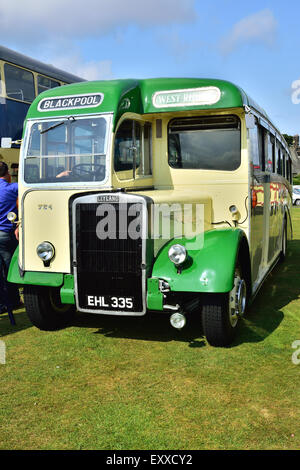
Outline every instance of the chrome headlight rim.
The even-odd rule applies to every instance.
[[[181,265],[186,261],[187,257],[187,251],[185,247],[183,245],[179,244],[174,244],[169,248],[168,252],[168,256],[171,262],[177,266]]]
[[[6,216],[9,222],[14,223],[17,218],[17,214],[15,212],[11,211],[9,212],[8,212],[7,216]]]
[[[40,259],[44,262],[48,262],[52,260],[54,258],[55,254],[55,249],[52,243],[51,243],[47,241],[43,241],[37,246],[36,251],[37,254]]]

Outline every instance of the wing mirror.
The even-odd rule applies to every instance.
[[[1,148],[11,148],[12,144],[12,139],[8,137],[2,137],[1,140]]]

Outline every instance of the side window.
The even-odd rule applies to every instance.
[[[8,64],[4,64],[4,69],[6,89],[6,93],[7,97],[17,99],[17,100],[31,102],[35,97],[34,82],[34,78],[32,73],[28,71],[12,65]]]
[[[262,126],[258,126],[258,139],[259,157],[259,161],[260,169],[263,171],[265,171],[266,167],[266,149],[265,140],[266,142],[265,136],[266,132],[264,128]]]
[[[141,123],[134,120],[124,120],[121,124],[116,133],[114,151],[114,167],[116,172],[118,172],[118,178],[122,180],[131,179],[139,176],[150,175],[151,173],[151,123]]]
[[[60,83],[52,79],[39,75],[37,76],[38,94],[39,94],[44,91],[49,89],[52,88],[60,86]]]
[[[139,165],[140,155],[140,124],[133,120],[124,120],[118,129],[115,137],[114,160],[115,171],[119,172],[118,176],[120,180],[133,178],[133,170]]]
[[[181,117],[170,120],[168,127],[168,163],[172,168],[177,169],[212,170],[231,171],[237,170],[241,163],[241,145],[240,122],[237,116],[233,115],[228,115],[224,116],[213,116]]]
[[[269,171],[275,173],[276,171],[276,165],[275,146],[275,137],[270,134],[268,134],[268,161]]]
[[[273,158],[272,147],[271,136],[269,132],[267,132],[265,133],[265,137],[266,143],[265,141],[266,155],[266,161],[265,163],[266,167],[266,171],[271,172],[272,172],[273,168],[272,166]]]
[[[152,145],[152,131],[151,133],[152,128],[150,123],[146,122],[143,127],[143,140],[142,151],[143,149],[142,155],[141,174],[144,176],[151,175],[152,173],[152,164],[151,157],[152,151],[151,153]]]
[[[278,141],[276,141],[277,153],[277,172],[278,174],[282,174],[281,163],[281,149]]]
[[[289,181],[292,185],[293,180],[292,169],[292,162],[290,156],[288,160],[289,166]]]
[[[249,129],[250,150],[252,163],[253,163],[253,168],[256,169],[260,169],[259,149],[258,144],[258,129],[257,125],[253,128]]]
[[[288,181],[290,181],[291,177],[290,176],[290,158],[288,153],[286,151],[285,154],[285,176]]]
[[[285,167],[285,152],[282,147],[281,150],[281,172],[282,176],[286,177],[284,176],[286,175],[285,172],[286,168]]]
[[[287,153],[286,154],[286,178],[289,182],[290,181],[289,162],[289,157]]]

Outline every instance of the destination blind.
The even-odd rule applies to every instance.
[[[49,111],[56,110],[71,109],[90,108],[99,106],[102,103],[104,96],[102,93],[95,93],[93,94],[75,95],[46,98],[41,100],[38,106],[38,111]]]

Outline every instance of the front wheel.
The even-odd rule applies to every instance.
[[[24,286],[24,302],[27,314],[33,325],[42,330],[50,331],[59,329],[65,327],[70,322],[74,315],[75,311],[73,305],[62,304],[60,298],[60,292],[59,288],[32,286]]]
[[[213,346],[227,346],[231,344],[235,336],[239,321],[239,320],[245,313],[247,301],[247,288],[245,279],[242,277],[240,269],[236,267],[233,288],[229,293],[221,294],[206,294],[202,303],[202,321],[204,334],[209,344]]]

